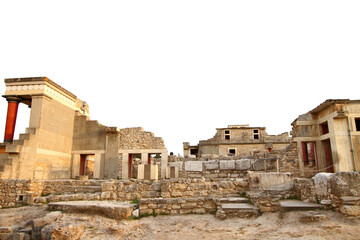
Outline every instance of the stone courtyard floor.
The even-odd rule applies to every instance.
[[[62,213],[56,222],[60,224],[80,224],[84,225],[81,239],[183,239],[285,239],[360,239],[360,218],[346,217],[339,213],[331,211],[318,211],[322,218],[312,221],[308,221],[304,218],[305,212],[265,213],[258,217],[250,219],[234,218],[223,220],[216,219],[214,215],[193,215],[145,217],[139,220],[117,220],[95,215],[68,213]],[[17,208],[0,209],[0,227],[13,226],[25,226],[31,219],[42,217],[49,213],[45,205],[36,207],[32,206]]]

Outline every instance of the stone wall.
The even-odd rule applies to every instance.
[[[39,202],[45,203],[54,201],[69,200],[109,200],[130,201],[138,198],[144,214],[156,213],[161,214],[206,213],[217,209],[213,204],[217,205],[219,199],[232,195],[245,197],[263,212],[280,210],[280,201],[286,199],[295,199],[322,204],[324,208],[334,209],[350,216],[360,216],[360,174],[356,172],[342,172],[334,174],[321,173],[312,178],[295,178],[289,173],[269,173],[249,172],[248,178],[210,180],[205,178],[195,179],[175,179],[155,181],[141,180],[84,181],[74,180],[0,180],[0,207],[12,207]]]
[[[231,179],[219,181],[214,181],[203,179],[176,179],[156,181],[138,180],[116,181],[105,182],[101,184],[101,193],[102,191],[101,199],[106,200],[126,200],[130,201],[134,199],[151,198],[180,198],[203,197],[223,197],[228,195],[226,194],[240,194],[246,192],[248,189],[248,183],[246,179]]]
[[[139,203],[140,215],[151,215],[158,214],[163,215],[176,214],[174,215],[181,214],[196,214],[215,213],[216,209],[216,205],[214,199],[205,197],[190,197],[188,198],[164,198],[140,199]]]
[[[4,180],[0,179],[0,208],[9,207],[18,207],[24,205],[33,203],[34,196],[39,196],[40,188],[42,187],[38,183],[31,180]]]
[[[277,171],[277,158],[253,159],[240,159],[237,157],[232,157],[212,158],[208,159],[204,158],[197,159],[185,158],[181,158],[173,157],[169,163],[169,167],[178,167],[179,171],[179,177],[184,178],[208,178],[212,179],[231,178],[245,178],[247,175],[247,171],[251,170],[258,171],[262,171],[266,169],[268,171]]]
[[[120,149],[165,149],[165,145],[163,139],[159,137],[155,137],[153,133],[149,132],[145,132],[143,128],[139,127],[137,128],[125,128],[120,130]]]

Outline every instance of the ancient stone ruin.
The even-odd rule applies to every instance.
[[[325,215],[313,214],[308,210],[334,210],[353,217],[360,216],[360,175],[358,171],[360,164],[360,100],[328,100],[309,112],[298,117],[293,123],[292,138],[286,133],[278,135],[268,135],[263,127],[251,127],[247,125],[231,125],[226,128],[218,128],[214,137],[194,145],[183,142],[184,156],[169,156],[163,139],[141,128],[122,128],[105,126],[96,121],[90,119],[89,106],[70,92],[46,77],[5,79],[6,89],[5,95],[8,105],[4,142],[0,144],[0,208],[18,207],[26,205],[37,206],[46,205],[51,212],[44,217],[38,218],[20,226],[0,226],[0,239],[45,239],[60,238],[67,234],[73,239],[79,239],[84,231],[84,224],[67,225],[57,222],[63,212],[99,215],[118,220],[125,219],[137,219],[147,216],[165,215],[208,214],[220,219],[233,218],[255,218],[267,212],[279,212],[280,217],[288,211],[308,211],[301,221],[317,221]],[[14,133],[18,106],[21,102],[31,108],[29,128],[15,140]]]

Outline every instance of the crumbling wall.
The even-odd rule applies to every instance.
[[[16,179],[6,180],[0,179],[0,208],[11,207],[18,207],[24,205],[33,203],[34,197],[40,196],[42,186],[38,182],[30,180]]]
[[[203,179],[178,179],[154,181],[155,182],[144,180],[129,180],[105,182],[101,184],[101,192],[102,190],[101,199],[104,200],[125,200],[130,201],[134,199],[147,198],[176,198],[205,197],[213,196],[214,197],[224,197],[228,194],[239,194],[248,191],[248,184],[246,179],[231,179],[220,181],[214,181]]]
[[[165,145],[163,139],[159,137],[155,137],[153,133],[149,132],[145,132],[143,128],[139,127],[137,128],[125,128],[120,130],[120,149],[165,149]]]

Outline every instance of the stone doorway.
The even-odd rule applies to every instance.
[[[332,156],[331,143],[329,139],[325,140],[322,141],[322,142],[324,153],[325,158],[326,172],[333,173],[334,171],[333,160]]]
[[[94,169],[95,155],[93,154],[81,154],[80,157],[80,166],[79,175],[82,176],[88,176],[89,179],[94,177]]]

